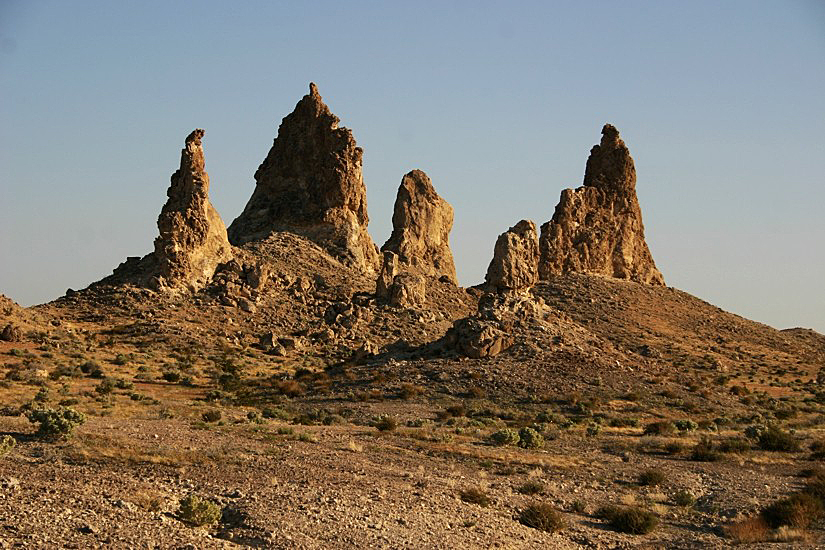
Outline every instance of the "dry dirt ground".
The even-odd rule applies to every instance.
[[[4,299],[0,303],[0,329],[10,322],[22,329],[22,339],[0,343],[0,439],[0,514],[0,548],[715,548],[741,544],[751,547],[821,547],[825,542],[821,510],[804,507],[780,528],[766,528],[759,512],[819,479],[825,446],[825,394],[822,390],[825,336],[802,329],[779,331],[722,311],[681,291],[588,276],[565,276],[540,284],[519,299],[534,306],[511,311],[513,346],[493,358],[469,359],[438,342],[455,320],[475,313],[482,291],[430,281],[427,308],[399,309],[375,302],[373,281],[348,270],[308,242],[283,234],[244,249],[239,257],[268,258],[272,275],[266,285],[250,289],[239,270],[228,269],[199,294],[170,296],[123,285],[99,284],[38,307],[23,309]],[[86,418],[69,437],[43,438],[26,415],[43,408],[80,410]],[[625,534],[599,510],[611,504],[651,513],[657,525],[647,534]],[[192,493],[214,504],[221,517],[201,527],[187,523],[179,503]],[[561,528],[548,532],[523,524],[523,511],[542,502],[558,512]],[[494,443],[492,433],[517,433],[527,427],[542,437],[521,437],[526,447]],[[765,426],[775,426],[780,444],[759,435]]]

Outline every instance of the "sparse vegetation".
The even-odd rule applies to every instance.
[[[37,435],[47,439],[64,439],[70,437],[76,427],[84,423],[86,418],[84,414],[71,408],[61,408],[57,409],[48,408],[38,409],[33,409],[27,412],[27,417],[30,422],[38,424]]]
[[[487,493],[482,489],[476,487],[472,487],[460,491],[459,495],[462,501],[469,503],[476,504],[483,507],[489,506],[491,500]]]
[[[508,428],[494,432],[490,436],[490,440],[494,445],[503,446],[515,445],[519,443],[520,438],[519,433],[512,429]]]
[[[642,535],[652,532],[659,524],[659,518],[652,512],[636,507],[611,506],[613,505],[598,509],[597,516],[607,520],[610,526],[617,531],[630,534]]]
[[[528,506],[521,511],[519,515],[519,522],[526,526],[548,532],[555,532],[564,529],[566,525],[563,515],[551,505],[546,503],[536,503]]]
[[[0,458],[2,458],[9,454],[15,447],[17,442],[15,438],[9,435],[5,435],[0,438]]]
[[[662,484],[665,480],[666,477],[664,472],[660,470],[656,469],[649,469],[651,470],[646,470],[640,473],[638,479],[638,484],[645,486],[656,486]]]
[[[517,491],[522,494],[529,495],[536,495],[541,493],[545,490],[545,486],[542,482],[535,480],[528,480],[517,488]]]
[[[209,525],[218,521],[221,516],[221,511],[220,507],[210,500],[204,499],[194,494],[191,494],[180,501],[179,507],[177,513],[180,520],[193,526],[200,526]]]

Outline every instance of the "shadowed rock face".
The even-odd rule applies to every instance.
[[[201,129],[196,129],[186,138],[185,147],[182,151],[180,168],[172,175],[170,187],[167,192],[168,198],[158,218],[159,235],[154,242],[155,275],[161,278],[162,285],[188,287],[195,290],[203,286],[212,276],[218,264],[225,262],[233,257],[224,223],[208,199],[209,177],[204,168],[204,155],[201,139],[205,132]]]
[[[403,271],[439,278],[445,276],[455,283],[457,279],[453,257],[449,244],[449,234],[453,224],[454,215],[452,206],[438,195],[433,186],[430,179],[423,171],[413,170],[404,176],[399,187],[393,213],[393,233],[380,250],[396,252]]]
[[[493,290],[516,290],[528,288],[538,282],[538,272],[539,250],[535,223],[529,220],[522,220],[499,236],[495,245],[494,256],[488,268],[485,280],[487,285]]]
[[[603,128],[601,143],[593,147],[587,162],[583,186],[562,191],[560,201],[551,220],[541,226],[539,275],[543,281],[554,275],[575,272],[598,274],[655,285],[664,285],[664,279],[656,267],[645,240],[641,212],[636,193],[636,174],[633,159],[615,127],[607,123]]]
[[[373,273],[378,267],[379,260],[377,248],[367,232],[368,219],[365,187],[362,174],[362,149],[357,146],[350,130],[338,126],[339,120],[323,102],[315,85],[310,83],[310,92],[299,101],[293,112],[284,118],[272,147],[255,174],[256,188],[243,212],[229,227],[229,236],[234,245],[264,239],[274,231],[289,231],[306,237],[322,246],[332,255],[350,265]]]

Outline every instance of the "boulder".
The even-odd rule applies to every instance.
[[[23,337],[22,330],[18,327],[10,323],[5,326],[0,334],[0,340],[11,342],[20,342]]]
[[[454,214],[452,206],[438,195],[433,186],[429,177],[421,170],[413,170],[403,177],[397,193],[392,220],[393,230],[390,237],[381,248],[382,251],[390,251],[397,254],[401,271],[439,278],[444,278],[455,283],[457,279],[453,257],[449,243],[449,235],[453,224]]]
[[[390,289],[389,302],[391,306],[406,308],[415,308],[422,307],[426,302],[426,279],[424,276],[411,274],[400,274],[395,276],[393,283]]]
[[[208,197],[209,177],[204,168],[204,154],[201,140],[204,134],[203,129],[196,129],[187,137],[182,151],[180,168],[172,175],[170,187],[167,192],[168,199],[158,218],[159,235],[154,244],[155,274],[163,286],[184,287],[196,290],[204,286],[214,273],[218,265],[231,259],[232,253],[224,223],[210,202]]]
[[[333,256],[347,264],[372,274],[378,269],[378,251],[367,231],[368,222],[366,192],[362,172],[362,149],[357,147],[351,131],[338,125],[340,121],[323,102],[314,83],[310,83],[310,92],[299,101],[293,112],[283,119],[272,147],[255,174],[256,187],[243,212],[230,226],[228,231],[231,242],[238,245],[265,238],[275,231],[286,231],[301,235],[318,244]]]
[[[492,290],[502,291],[517,290],[528,288],[535,284],[538,280],[539,247],[535,224],[529,220],[522,220],[499,236],[495,245],[493,258],[488,268],[485,280],[487,286]]]
[[[513,343],[512,337],[500,329],[497,323],[475,317],[470,317],[457,320],[445,335],[444,339],[447,346],[461,354],[471,358],[478,358],[493,357],[510,347]]]
[[[633,159],[615,127],[607,123],[603,128],[601,143],[592,148],[587,164],[582,188],[564,190],[551,220],[541,226],[539,273],[541,279],[546,280],[555,275],[576,272],[602,275],[656,285],[664,285],[664,279],[656,267],[645,239],[641,211],[636,193],[636,173]]]

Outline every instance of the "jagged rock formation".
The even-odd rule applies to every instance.
[[[383,253],[382,265],[376,283],[376,298],[393,306],[406,308],[423,306],[426,301],[426,290],[427,280],[425,276],[409,273],[399,273],[399,264],[398,255],[386,249]]]
[[[499,236],[495,245],[493,258],[488,268],[485,281],[487,286],[494,291],[518,290],[528,288],[536,283],[538,278],[539,247],[535,223],[529,220],[522,220]]]
[[[393,213],[393,230],[390,237],[381,248],[382,251],[391,251],[398,255],[401,271],[439,278],[446,277],[455,284],[457,280],[453,257],[449,244],[449,234],[452,228],[454,215],[452,206],[438,195],[433,186],[429,177],[421,170],[413,170],[404,176],[399,187]]]
[[[381,268],[376,283],[376,296],[380,299],[385,300],[389,300],[392,285],[398,272],[398,255],[392,251],[386,250],[383,253]]]
[[[180,286],[197,289],[205,285],[214,273],[217,265],[233,258],[224,223],[208,199],[209,177],[204,168],[204,155],[201,140],[204,134],[203,129],[196,129],[186,138],[185,147],[182,151],[180,168],[172,175],[170,187],[167,192],[168,198],[158,218],[159,235],[154,242],[154,255],[157,281],[160,286]]]
[[[229,238],[234,245],[264,239],[274,231],[289,231],[306,237],[320,245],[332,255],[350,265],[371,273],[378,269],[378,251],[367,231],[368,219],[365,187],[362,174],[362,149],[357,147],[351,131],[338,125],[340,121],[323,102],[315,84],[310,83],[310,92],[299,101],[293,112],[284,118],[268,155],[255,173],[256,187],[243,212],[229,227]]]
[[[664,285],[664,279],[656,267],[645,240],[641,212],[635,189],[636,175],[634,163],[616,128],[607,123],[602,130],[601,143],[592,148],[587,164],[582,188],[563,190],[552,220],[541,226],[539,276],[544,281],[553,275],[574,272],[599,274],[651,284]]]

